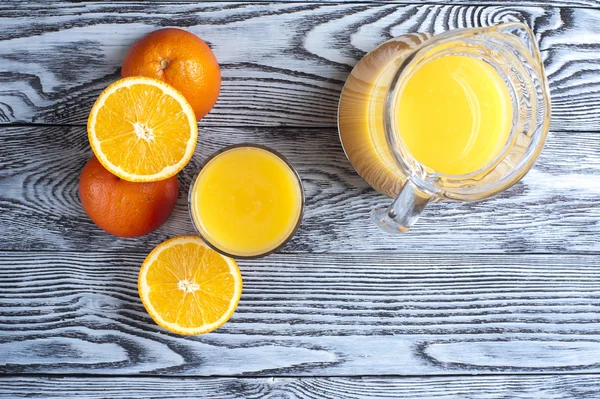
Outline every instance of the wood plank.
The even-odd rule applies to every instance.
[[[600,372],[600,269],[597,255],[535,255],[489,256],[357,254],[320,254],[274,255],[260,260],[240,262],[245,288],[237,311],[226,325],[214,333],[191,338],[172,335],[154,324],[145,312],[137,294],[137,274],[145,254],[134,255],[117,251],[109,253],[30,253],[10,252],[0,254],[0,373],[46,373],[143,374],[217,376],[263,375],[272,376],[422,375],[488,373],[561,373]]]
[[[556,130],[597,131],[600,125],[600,54],[598,50],[600,10],[555,7],[438,5],[295,3],[154,3],[151,9],[141,3],[69,3],[31,4],[26,12],[9,4],[0,6],[0,77],[0,121],[4,123],[25,122],[61,124],[85,124],[90,107],[102,89],[118,78],[120,65],[130,45],[147,32],[166,26],[183,27],[203,37],[213,48],[222,66],[224,80],[222,94],[216,107],[201,124],[223,126],[278,125],[334,127],[339,93],[351,68],[364,53],[390,37],[416,31],[439,33],[448,29],[496,24],[504,21],[521,20],[533,26],[541,46],[552,90],[553,108],[552,128]]]
[[[524,5],[540,7],[564,7],[591,8],[600,8],[600,2],[597,0],[524,0],[520,1],[516,0],[415,0],[321,0],[312,0],[303,2],[306,3],[385,3],[405,5],[418,5],[423,4],[446,5],[483,5],[506,6],[517,6]],[[37,7],[26,0],[12,0],[12,4],[20,10],[24,10],[28,11],[37,9]],[[296,3],[301,2],[298,0],[256,0],[251,3]],[[212,3],[248,3],[248,0],[211,0]],[[174,2],[181,3],[196,3],[192,0],[161,0],[162,3]],[[65,4],[65,0],[46,0],[45,3]],[[77,3],[98,3],[98,0],[78,0]],[[128,3],[143,5],[144,1],[128,1]]]
[[[68,397],[117,399],[122,398],[151,398],[260,399],[311,399],[318,398],[341,399],[374,398],[473,399],[506,398],[517,399],[548,398],[575,399],[595,399],[600,388],[600,383],[597,375],[554,375],[550,376],[501,376],[402,378],[347,377],[343,378],[209,378],[196,379],[182,378],[130,378],[108,377],[80,378],[18,377],[0,378],[0,397],[11,398],[48,398],[63,399]]]
[[[600,251],[600,138],[597,133],[552,133],[537,165],[523,180],[507,192],[493,199],[471,204],[445,202],[431,205],[410,233],[400,236],[388,235],[378,230],[369,220],[368,213],[373,207],[390,203],[389,199],[375,192],[353,171],[342,150],[335,129],[231,128],[202,128],[199,145],[191,162],[180,174],[180,196],[176,209],[166,224],[154,233],[135,240],[115,238],[98,229],[85,215],[78,198],[78,179],[81,169],[91,153],[84,127],[2,127],[0,131],[0,219],[0,249],[33,250],[94,250],[100,248],[138,250],[151,247],[164,240],[177,235],[194,233],[187,209],[187,195],[189,184],[202,163],[210,154],[228,144],[244,142],[255,142],[269,145],[285,154],[298,169],[305,185],[306,207],[302,228],[284,250],[288,252],[354,252],[379,250],[393,252],[550,252],[567,253]]]

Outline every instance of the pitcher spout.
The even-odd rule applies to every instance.
[[[533,64],[539,67],[540,70],[543,70],[542,64],[541,53],[534,35],[530,28],[526,24],[519,22],[506,22],[489,28],[490,32],[497,32],[507,36],[506,37],[514,41],[513,46],[517,45],[525,49],[525,54],[532,57]]]

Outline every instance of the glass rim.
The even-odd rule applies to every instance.
[[[267,146],[260,144],[246,142],[226,146],[212,153],[202,164],[199,169],[195,174],[190,185],[188,193],[188,209],[192,223],[196,232],[210,248],[227,257],[241,259],[258,259],[272,254],[283,248],[292,238],[296,234],[300,227],[303,219],[305,207],[305,195],[303,182],[297,170],[289,160],[279,152]],[[301,196],[300,205],[300,211],[294,227],[283,241],[274,248],[266,252],[255,255],[238,255],[232,254],[215,246],[202,232],[195,222],[192,204],[193,192],[198,178],[206,166],[219,155],[237,148],[257,148],[268,152],[274,155],[285,163],[292,172],[297,181]]]

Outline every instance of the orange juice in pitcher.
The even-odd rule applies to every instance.
[[[346,154],[358,173],[375,189],[396,199],[388,209],[376,209],[371,214],[372,221],[387,232],[404,232],[416,220],[428,202],[443,199],[470,201],[486,198],[506,189],[516,182],[531,168],[543,146],[548,129],[550,112],[549,92],[538,47],[529,28],[522,23],[507,23],[493,27],[457,30],[436,36],[417,34],[405,35],[387,42],[370,52],[357,64],[347,81],[341,96],[338,114],[339,133]]]

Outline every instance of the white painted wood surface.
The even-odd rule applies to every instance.
[[[600,385],[596,375],[544,376],[478,376],[443,378],[436,377],[422,378],[376,378],[372,377],[342,378],[209,378],[198,379],[178,378],[83,378],[14,377],[0,380],[0,397],[21,398],[46,398],[61,399],[74,396],[83,399],[149,398],[260,399],[354,399],[358,398],[373,399],[486,399],[494,398],[527,399],[597,399]]]
[[[600,387],[600,60],[600,9],[596,0],[526,1],[462,0],[443,6],[426,0],[408,4],[392,2],[166,2],[162,3],[132,2],[13,2],[0,4],[0,177],[0,299],[0,398],[36,397],[127,398],[135,397],[278,398],[597,398]],[[540,43],[553,95],[552,130],[539,162],[523,181],[498,198],[474,204],[435,203],[409,234],[399,237],[385,236],[368,221],[369,209],[388,201],[368,187],[352,169],[339,145],[335,123],[338,95],[351,68],[365,52],[390,37],[412,31],[440,32],[455,28],[487,25],[518,19],[532,26]],[[201,140],[191,164],[180,174],[180,200],[170,220],[156,232],[140,239],[115,239],[95,227],[82,212],[77,194],[78,174],[90,153],[84,126],[90,106],[103,88],[118,78],[120,65],[129,45],[141,35],[163,26],[180,26],[202,36],[213,48],[223,68],[224,86],[218,105],[200,124]],[[239,309],[230,322],[213,334],[192,338],[173,335],[154,325],[138,299],[136,282],[139,265],[154,245],[175,235],[193,233],[186,207],[186,191],[192,176],[207,156],[224,145],[246,141],[268,144],[284,153],[298,168],[306,186],[307,206],[303,227],[282,253],[260,260],[240,262],[245,285]]]
[[[222,93],[215,109],[201,123],[221,126],[276,125],[334,127],[338,99],[342,86],[352,67],[364,53],[387,39],[407,32],[422,31],[437,33],[456,28],[491,25],[507,21],[522,20],[534,28],[541,47],[552,91],[553,111],[552,126],[554,130],[596,131],[600,125],[600,52],[597,44],[600,40],[600,10],[566,7],[410,5],[401,4],[271,3],[157,3],[150,7],[137,3],[42,3],[32,6],[25,12],[8,4],[0,4],[0,82],[0,122],[84,124],[92,104],[103,88],[118,78],[122,60],[131,44],[146,33],[164,26],[180,26],[204,38],[212,47],[221,65],[224,79]]]
[[[273,375],[302,376],[395,375],[458,375],[484,373],[545,373],[600,372],[600,272],[597,255],[529,255],[493,256],[485,255],[279,254],[255,261],[239,262],[245,284],[238,310],[227,324],[214,333],[196,337],[174,336],[153,323],[137,296],[137,274],[145,254],[120,253],[10,252],[0,255],[0,373],[34,373],[151,374],[208,376]]]
[[[372,189],[353,171],[341,148],[335,128],[201,128],[199,144],[191,163],[180,174],[180,196],[176,209],[165,225],[150,235],[134,240],[116,238],[105,233],[92,223],[82,209],[78,196],[78,180],[81,169],[91,154],[85,127],[0,127],[0,150],[6,168],[0,168],[0,203],[4,206],[0,216],[0,250],[70,250],[125,249],[147,251],[163,240],[176,235],[195,233],[187,209],[187,193],[190,182],[202,163],[210,154],[226,145],[248,141],[269,145],[285,154],[297,168],[305,185],[306,211],[301,229],[285,248],[284,252],[447,252],[485,252],[504,253],[527,252],[587,253],[600,252],[600,133],[569,132],[552,132],[537,164],[524,180],[499,197],[481,202],[468,204],[445,202],[431,205],[409,233],[401,236],[388,235],[378,230],[369,219],[368,214],[373,207],[392,202]]]

